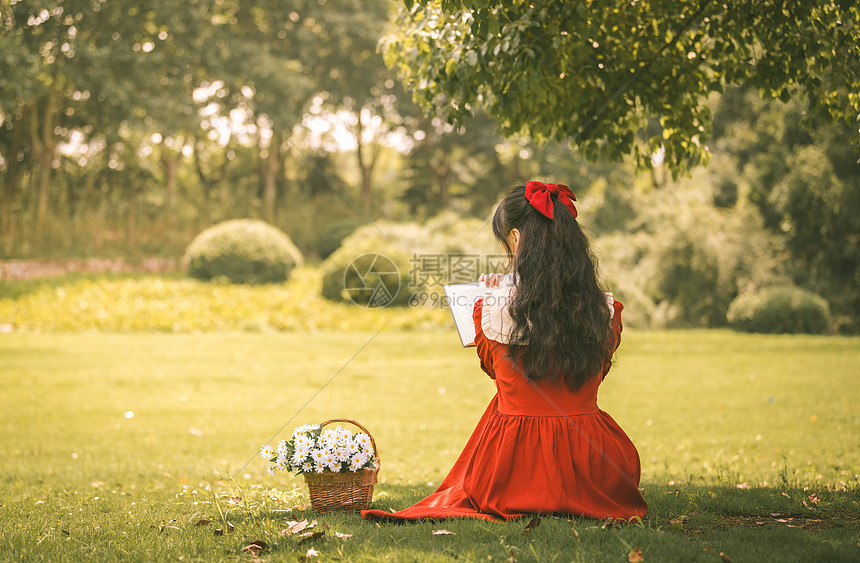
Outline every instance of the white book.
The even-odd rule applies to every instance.
[[[483,282],[472,282],[474,283],[455,284],[443,286],[449,308],[451,312],[463,347],[475,346],[476,331],[472,315],[476,301],[484,296],[486,288]]]

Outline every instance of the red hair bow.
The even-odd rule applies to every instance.
[[[573,202],[576,201],[576,197],[566,185],[556,184],[544,184],[540,182],[533,181],[526,183],[525,190],[525,196],[531,206],[549,219],[553,219],[553,205],[551,197],[555,195],[560,203],[562,203],[570,212],[573,218],[576,218],[578,214]]]

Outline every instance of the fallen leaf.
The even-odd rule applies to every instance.
[[[325,535],[325,531],[318,531],[314,532],[307,532],[299,536],[302,538],[299,543],[303,543],[315,540],[320,538]]]
[[[529,522],[522,532],[522,535],[528,535],[541,524],[541,518],[537,517],[533,517]]]
[[[352,537],[352,535],[338,532],[335,532],[336,537],[343,539],[347,539]]]
[[[448,530],[442,529],[438,529],[440,530],[436,530],[432,531],[432,535],[455,535],[455,533]]]
[[[813,494],[809,496],[809,500],[814,504],[818,504],[820,501],[820,500],[819,496],[815,493],[813,493]]]
[[[638,547],[628,553],[628,561],[631,563],[640,563],[644,561],[644,557],[643,552]]]
[[[732,563],[732,561],[730,557],[725,553],[724,552],[720,552],[720,556],[723,560],[726,563]]]
[[[281,535],[293,534],[297,534],[302,532],[307,529],[311,529],[317,523],[314,520],[312,525],[308,520],[297,521],[299,522],[291,521],[287,522],[288,527],[281,531]]]
[[[226,501],[227,504],[238,504],[242,503],[243,498],[239,497],[233,497]]]
[[[195,524],[195,526],[202,526],[207,525],[211,523],[211,520],[205,519],[199,519]]]
[[[257,540],[242,548],[242,551],[246,551],[250,553],[255,556],[259,555],[260,553],[268,548],[266,542],[259,540]]]
[[[311,547],[307,551],[305,555],[305,557],[315,557],[319,556],[319,552],[315,549]]]
[[[601,529],[612,529],[621,527],[621,520],[615,519],[611,517],[607,517],[603,522]]]
[[[782,492],[781,491],[782,496],[785,496],[786,498],[790,498],[790,495],[786,494],[788,493]]]
[[[226,534],[231,534],[234,530],[234,526],[229,522],[227,522],[226,527]],[[221,536],[225,534],[225,529],[221,528],[219,528],[214,531],[214,535],[219,536]]]

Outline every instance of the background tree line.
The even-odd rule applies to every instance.
[[[458,17],[463,3],[434,3],[434,31],[461,21],[473,26],[486,45],[454,41],[428,49],[403,39],[431,26],[422,4],[402,11],[392,27],[393,3],[382,0],[301,0],[292,2],[68,0],[0,3],[0,257],[180,254],[194,235],[213,223],[233,217],[261,217],[286,231],[306,256],[324,258],[356,227],[375,220],[420,221],[446,210],[484,219],[507,184],[537,175],[572,184],[600,248],[607,279],[639,304],[643,324],[678,326],[722,325],[727,304],[738,294],[773,283],[792,282],[828,299],[842,330],[856,331],[860,297],[860,169],[852,142],[857,94],[845,93],[846,70],[860,66],[841,27],[851,28],[858,9],[831,4],[841,23],[833,28],[827,6],[787,16],[772,2],[740,6],[716,28],[717,13],[705,24],[682,27],[700,47],[670,44],[689,72],[681,83],[670,56],[641,73],[629,89],[634,105],[643,96],[651,106],[613,105],[579,135],[579,130],[623,77],[580,74],[581,88],[571,95],[569,81],[539,90],[529,72],[584,60],[601,63],[587,72],[605,72],[665,50],[657,38],[674,34],[672,19],[653,18],[667,2],[639,2],[642,13],[623,13],[633,27],[652,20],[627,45],[600,22],[588,24],[601,35],[570,49],[572,59],[535,60],[534,32],[554,20],[534,10],[505,14],[491,2],[475,2],[472,21]],[[481,69],[487,51],[512,67],[495,70],[525,92],[506,94],[480,89],[492,70]],[[833,57],[844,59],[840,66],[811,48],[824,28]],[[762,47],[758,66],[771,74],[742,71],[743,56]],[[475,99],[457,100],[456,95],[472,91],[497,101],[483,114]],[[781,38],[767,30],[777,24],[795,32],[777,48],[767,44]],[[612,2],[599,2],[584,21],[611,13]],[[702,60],[723,70],[721,77],[692,66]],[[549,117],[529,130],[529,110]],[[426,114],[427,102],[458,111]],[[724,32],[723,47],[715,48],[706,36]],[[425,71],[402,82],[405,67]],[[706,105],[684,94],[708,95]],[[554,37],[576,36],[574,26]]]

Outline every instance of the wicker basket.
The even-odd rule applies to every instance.
[[[308,486],[312,509],[317,512],[357,512],[368,508],[372,498],[373,488],[377,480],[380,462],[374,438],[366,428],[357,422],[349,419],[333,419],[322,423],[321,427],[337,422],[342,422],[354,425],[370,436],[371,441],[374,451],[374,468],[367,468],[354,472],[337,473],[326,470],[322,473],[303,473],[305,481]]]

